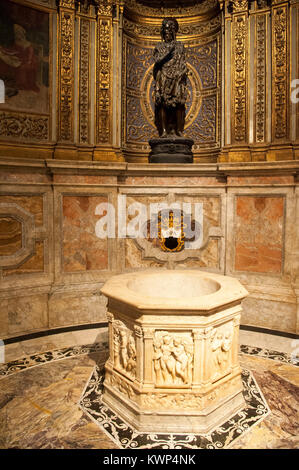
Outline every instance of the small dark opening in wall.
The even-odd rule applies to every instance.
[[[165,247],[169,249],[169,250],[173,250],[177,248],[178,246],[178,239],[173,237],[169,237],[167,238],[166,238],[164,243]]]

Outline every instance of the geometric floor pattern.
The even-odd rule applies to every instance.
[[[114,441],[119,448],[128,449],[213,449],[228,448],[237,439],[266,417],[270,412],[269,408],[262,393],[259,388],[250,370],[242,369],[243,392],[246,405],[243,409],[214,429],[207,434],[194,434],[150,433],[138,432],[134,429],[105,405],[102,402],[101,398],[103,390],[104,370],[95,366],[92,374],[86,385],[79,402],[80,409],[90,417],[90,419],[95,423]]]

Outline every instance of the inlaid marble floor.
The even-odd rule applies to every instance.
[[[107,345],[104,341],[105,333],[100,334],[96,331],[88,331],[69,334],[59,335],[42,339],[11,345],[7,349],[6,360],[10,363],[6,366],[0,366],[0,448],[20,448],[35,449],[39,448],[94,449],[115,449],[116,445],[101,429],[85,415],[78,405],[81,394],[96,364],[103,364],[107,356]],[[291,341],[284,338],[272,338],[274,344],[270,343],[270,335],[265,335],[267,342],[263,344],[262,337],[247,336],[244,332],[241,336],[241,344],[256,346],[256,349],[241,347],[240,359],[242,367],[251,370],[267,402],[271,412],[265,419],[253,427],[233,443],[230,448],[247,449],[299,448],[298,423],[299,376],[298,368],[287,359],[292,351]],[[268,354],[271,350],[285,353],[280,356]],[[47,354],[38,354],[47,350]],[[85,349],[82,344],[88,345]]]

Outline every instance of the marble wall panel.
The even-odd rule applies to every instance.
[[[0,256],[7,256],[15,254],[19,250],[21,249],[22,245],[22,223],[13,217],[0,216]]]
[[[224,184],[219,181],[213,177],[205,176],[201,177],[193,176],[189,177],[175,176],[128,176],[125,181],[127,186],[128,185],[136,186],[141,185],[153,185],[162,186],[175,185],[184,187],[188,186],[197,187],[208,185],[218,186]]]
[[[66,292],[62,292],[58,294],[53,294],[49,301],[49,328],[88,323],[106,322],[106,300],[98,293],[94,294],[90,292],[84,292],[84,291],[80,293],[80,297],[76,294],[72,295]]]
[[[18,184],[23,182],[27,184],[30,183],[51,183],[51,176],[42,172],[24,172],[16,171],[12,172],[1,168],[0,179],[1,183],[18,183]]]
[[[204,268],[215,269],[215,270],[219,269],[219,240],[215,239],[210,239],[206,247],[203,251],[200,259],[190,258],[181,263],[179,262],[175,265],[179,268]]]
[[[3,269],[3,275],[4,277],[12,275],[19,275],[26,274],[44,272],[44,241],[35,241],[35,251],[33,255],[28,260],[23,263],[18,267],[13,269]]]
[[[14,203],[18,205],[30,213],[34,215],[35,225],[37,227],[41,227],[43,224],[43,195],[0,195],[0,203]]]
[[[243,186],[254,185],[269,185],[267,184],[274,185],[288,185],[294,183],[294,175],[287,175],[283,176],[279,175],[274,175],[272,176],[252,176],[232,177],[228,177],[228,184],[231,185]]]
[[[117,176],[111,175],[79,175],[69,174],[68,173],[67,178],[65,174],[58,174],[54,175],[54,182],[57,183],[64,183],[67,181],[68,184],[116,184],[117,182]]]
[[[281,273],[283,264],[283,241],[284,219],[284,197],[256,196],[243,196],[240,195],[236,197],[236,214],[235,237],[235,271],[244,271],[266,273]]]
[[[99,196],[90,196],[86,195],[70,196],[64,195],[63,200],[63,272],[83,272],[95,270],[104,270],[108,268],[108,244],[107,239],[101,239],[96,236],[95,227],[98,218],[95,214],[95,210],[98,204],[104,203],[108,201],[107,197]]]
[[[0,299],[1,311],[1,325],[4,329],[0,334],[6,335],[15,336],[21,333],[31,331],[45,329],[48,325],[48,297],[45,293],[40,295],[35,295],[15,297],[4,299]]]
[[[278,300],[265,300],[251,296],[248,296],[242,303],[242,307],[243,309],[241,317],[241,324],[246,325],[251,325],[281,331],[292,332],[296,332],[296,303],[282,302]]]
[[[163,267],[165,268],[165,261],[159,263],[158,260],[146,259],[142,259],[142,252],[136,245],[134,241],[135,240],[127,239],[125,241],[125,269],[138,269],[143,268],[143,269]]]

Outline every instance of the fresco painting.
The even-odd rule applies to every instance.
[[[15,111],[25,111],[41,113],[47,113],[49,105],[49,14],[38,10],[5,0],[0,0],[0,8],[2,13],[0,19],[0,79],[4,80],[5,88],[5,103],[0,104],[0,109],[7,109]]]

